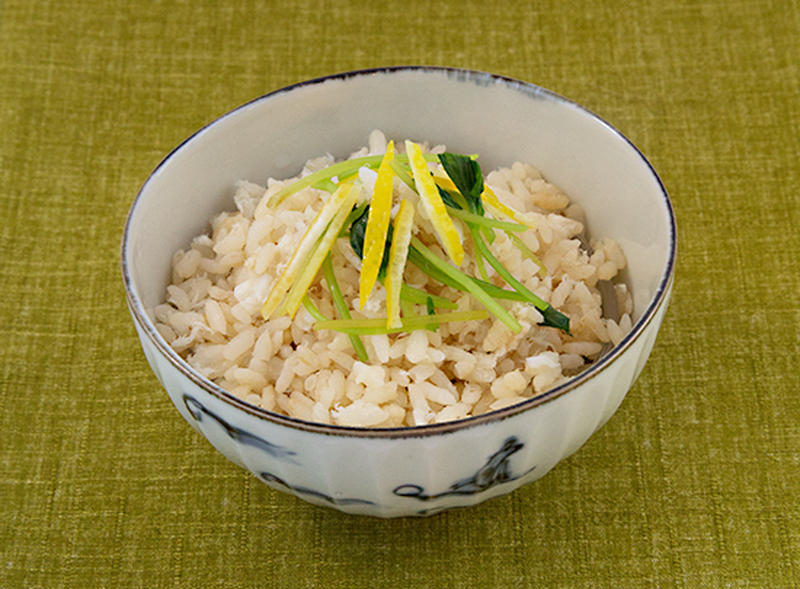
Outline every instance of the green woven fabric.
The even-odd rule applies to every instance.
[[[604,587],[800,587],[800,328],[800,41],[800,8],[797,1],[700,0],[696,2],[389,2],[147,2],[112,0],[0,0],[0,587]],[[273,491],[224,459],[181,420],[144,361],[125,305],[119,270],[119,244],[125,215],[138,188],[162,156],[198,127],[260,94],[306,78],[352,69],[395,64],[451,65],[491,71],[535,82],[588,106],[627,134],[652,161],[673,197],[679,228],[679,258],[672,304],[647,368],[613,419],[578,452],[537,483],[480,506],[423,519],[381,520],[349,517]]]

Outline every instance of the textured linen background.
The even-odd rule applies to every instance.
[[[601,2],[281,2],[0,0],[0,580],[0,587],[545,587],[800,587],[800,404],[798,394],[800,127],[800,13],[797,1]],[[672,305],[649,364],[615,417],[578,452],[539,482],[478,507],[420,520],[385,521],[348,517],[273,491],[227,461],[181,421],[144,361],[125,305],[118,263],[122,225],[136,191],[163,156],[198,127],[256,96],[302,79],[351,69],[396,64],[437,64],[481,69],[532,81],[586,105],[627,134],[651,160],[673,197],[679,225],[679,259]]]

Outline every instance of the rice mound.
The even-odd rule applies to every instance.
[[[548,271],[542,277],[536,264],[524,256],[500,230],[490,248],[502,264],[534,293],[570,317],[571,337],[553,328],[540,326],[541,315],[531,304],[503,302],[523,328],[516,335],[492,315],[486,320],[444,324],[435,332],[424,330],[392,335],[361,336],[371,361],[359,362],[346,334],[312,328],[315,321],[302,306],[292,321],[287,315],[264,320],[259,310],[328,192],[311,188],[302,189],[273,210],[266,203],[273,194],[296,179],[268,180],[266,188],[244,180],[237,183],[233,198],[237,211],[221,213],[211,221],[210,233],[195,237],[188,249],[175,252],[165,302],[151,310],[161,336],[199,373],[252,405],[305,420],[349,426],[376,427],[414,426],[454,420],[506,407],[546,391],[584,370],[610,346],[618,343],[631,328],[632,299],[624,282],[614,282],[619,321],[604,317],[598,281],[615,279],[627,263],[619,245],[609,238],[592,239],[585,249],[583,211],[533,166],[518,162],[487,174],[486,181],[501,201],[522,213],[536,228],[519,235],[543,263]],[[354,317],[385,317],[385,291],[378,282],[362,312],[357,310],[360,261],[345,238],[337,240],[332,255],[334,270]],[[409,263],[403,276],[406,283],[457,302],[460,311],[482,308],[471,296],[436,283]],[[337,317],[327,289],[318,278],[308,293],[326,317]],[[443,256],[430,223],[417,208],[416,235],[439,255]],[[366,146],[349,157],[384,153],[387,141],[381,131],[373,131]],[[309,160],[298,178],[334,163],[332,155]],[[463,272],[479,276],[468,239]],[[401,182],[395,182],[395,193],[418,202],[418,196]],[[427,151],[442,153],[444,146],[424,147]],[[503,284],[489,266],[490,280]]]

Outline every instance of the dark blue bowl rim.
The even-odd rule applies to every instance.
[[[128,305],[135,321],[159,351],[175,368],[207,393],[253,416],[294,429],[339,436],[392,438],[401,437],[419,437],[457,431],[509,418],[558,398],[578,387],[604,370],[626,351],[652,321],[662,305],[666,303],[674,277],[677,248],[677,230],[674,210],[665,187],[656,171],[641,151],[621,132],[596,114],[572,100],[532,83],[502,75],[476,70],[443,66],[415,65],[399,65],[347,71],[297,82],[257,97],[218,117],[202,127],[181,142],[165,156],[149,175],[138,192],[130,208],[124,228],[121,246],[121,270]],[[661,192],[669,223],[670,240],[667,262],[657,289],[645,311],[619,344],[583,372],[556,387],[517,404],[478,415],[444,423],[386,428],[372,428],[336,425],[308,421],[273,412],[248,403],[195,372],[166,342],[157,331],[134,289],[129,267],[128,247],[131,221],[141,198],[151,180],[169,161],[185,145],[221,121],[254,104],[297,89],[335,80],[344,80],[355,77],[396,73],[409,72],[454,76],[462,80],[477,83],[503,83],[531,96],[546,98],[578,110],[595,120],[629,145],[649,169]]]

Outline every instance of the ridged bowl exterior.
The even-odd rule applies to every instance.
[[[183,418],[220,452],[270,486],[310,502],[350,513],[386,517],[425,515],[474,504],[507,493],[542,476],[577,449],[616,411],[646,362],[667,309],[672,283],[675,249],[674,217],[662,185],[641,154],[621,135],[578,106],[532,85],[479,72],[433,68],[401,68],[347,74],[330,79],[332,91],[326,94],[325,82],[311,81],[309,94],[303,85],[266,96],[222,118],[203,130],[200,143],[193,137],[166,158],[144,186],[132,208],[123,242],[123,273],[130,309],[147,361]],[[163,296],[171,253],[203,229],[211,215],[225,206],[221,196],[237,178],[252,178],[253,165],[237,166],[236,154],[245,159],[266,142],[252,131],[254,108],[266,108],[267,116],[296,117],[307,111],[313,121],[294,120],[295,128],[308,131],[308,124],[318,124],[316,111],[327,111],[351,90],[362,91],[364,83],[395,92],[410,85],[439,92],[457,122],[484,92],[501,92],[489,101],[489,109],[505,104],[520,111],[521,122],[544,113],[551,134],[559,133],[559,115],[579,123],[566,126],[567,141],[560,151],[569,155],[569,141],[579,142],[588,153],[601,150],[600,160],[618,152],[625,154],[622,173],[630,175],[630,182],[652,192],[648,206],[638,202],[636,194],[617,196],[626,179],[596,180],[613,206],[639,216],[636,223],[645,227],[625,226],[620,241],[631,263],[630,274],[637,314],[634,330],[607,357],[574,380],[517,407],[460,422],[428,427],[373,430],[311,424],[273,414],[242,402],[199,376],[160,338],[147,312]],[[161,219],[165,212],[188,204],[181,192],[191,190],[199,175],[208,185],[200,191],[209,196],[192,205],[187,220]],[[583,201],[601,234],[616,236],[614,212]],[[442,113],[420,113],[406,105],[417,119],[439,129]],[[383,119],[386,132],[397,134],[406,112]],[[569,192],[570,177],[554,159],[548,166]],[[208,168],[222,153],[234,169]],[[358,105],[345,108],[344,119],[358,117]],[[269,114],[270,101],[293,105]],[[275,165],[288,169],[298,164],[297,156]],[[304,144],[298,152],[306,157],[320,153]],[[526,101],[516,102],[519,93],[536,105],[529,114]],[[277,119],[264,127],[287,130]],[[503,138],[491,138],[483,146],[499,145]],[[210,145],[222,150],[212,157],[207,154]],[[366,132],[381,119],[361,124]],[[296,93],[301,106],[285,101]],[[468,140],[456,133],[455,143]],[[486,135],[487,122],[478,125]],[[346,140],[356,148],[358,139]]]
[[[624,361],[616,361],[584,384],[535,408],[509,417],[436,434],[413,437],[368,437],[322,434],[276,424],[219,399],[179,371],[154,348],[150,339],[138,330],[147,361],[184,419],[220,452],[270,486],[313,503],[336,508],[348,513],[388,517],[431,514],[457,507],[469,506],[511,491],[546,474],[556,464],[579,449],[616,411],[648,358],[667,306],[667,298],[644,332],[626,351]]]

